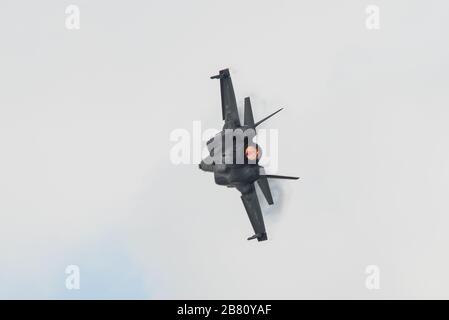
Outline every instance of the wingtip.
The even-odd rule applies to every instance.
[[[220,70],[218,75],[211,76],[210,79],[219,79],[224,78],[230,76],[230,73],[228,68]]]
[[[252,236],[246,239],[248,240],[252,240],[256,239],[260,242],[261,241],[265,241],[269,238],[267,238],[267,233],[265,232],[263,233],[259,233]]]

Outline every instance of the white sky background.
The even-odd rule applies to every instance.
[[[76,298],[80,297],[153,298],[449,298],[448,215],[449,168],[448,129],[449,44],[447,40],[449,4],[445,1],[256,1],[61,1],[1,1],[0,12],[0,298]],[[274,183],[278,204],[265,215],[269,241],[258,243],[244,240],[253,233],[237,191],[214,185],[213,176],[198,170],[197,165],[173,166],[169,161],[169,133],[176,128],[191,129],[193,120],[203,120],[203,128],[221,127],[219,84],[208,77],[229,66],[239,104],[250,94],[256,120],[283,106],[285,110],[264,124],[264,128],[279,128],[279,174],[301,175],[302,180]],[[66,264],[78,264],[81,268],[81,292],[66,292],[64,285]],[[65,27],[65,7],[71,3],[81,7],[81,30],[69,32]],[[380,290],[370,291],[365,288],[365,266],[377,264],[381,271]],[[365,28],[366,6],[373,4],[380,7],[381,30],[371,32]]]

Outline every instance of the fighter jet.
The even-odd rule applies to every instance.
[[[202,160],[199,166],[201,170],[214,173],[215,183],[237,189],[241,194],[241,198],[255,233],[248,240],[256,239],[260,241],[268,240],[260,204],[255,190],[255,181],[258,184],[266,200],[271,206],[274,202],[269,185],[268,179],[299,179],[299,177],[272,175],[265,174],[263,167],[258,164],[261,154],[261,149],[254,141],[257,126],[282,110],[280,109],[268,116],[257,122],[254,121],[250,98],[246,97],[244,101],[244,115],[243,124],[241,124],[229,69],[220,70],[218,75],[212,76],[211,79],[220,79],[222,118],[224,122],[223,130],[216,135],[207,142],[209,156]]]

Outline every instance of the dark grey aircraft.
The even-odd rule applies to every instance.
[[[278,113],[282,108],[258,122],[254,122],[249,96],[244,99],[244,120],[242,125],[240,121],[231,77],[228,68],[220,71],[218,75],[211,77],[211,79],[220,79],[222,114],[224,122],[223,130],[208,141],[207,145],[210,155],[201,161],[199,168],[204,171],[213,172],[216,184],[234,188],[241,192],[241,198],[255,233],[248,240],[256,239],[260,241],[268,240],[262,213],[256,192],[254,182],[257,182],[268,203],[273,205],[273,200],[267,178],[288,179],[298,179],[298,177],[271,175],[264,174],[263,168],[258,164],[261,154],[260,147],[252,141],[256,134],[255,128],[264,121]]]

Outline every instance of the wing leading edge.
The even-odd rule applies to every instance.
[[[240,122],[235,95],[230,74],[228,69],[219,70],[219,74],[210,78],[213,79],[219,79],[220,81],[221,98],[222,106],[222,118],[225,122],[224,129],[232,129],[236,128],[240,126]]]
[[[254,184],[254,183],[245,186],[245,188],[240,188],[242,194],[241,198],[242,200],[250,221],[255,233],[253,236],[248,238],[248,240],[257,239],[258,241],[262,241],[267,240],[267,236],[261,209]]]

